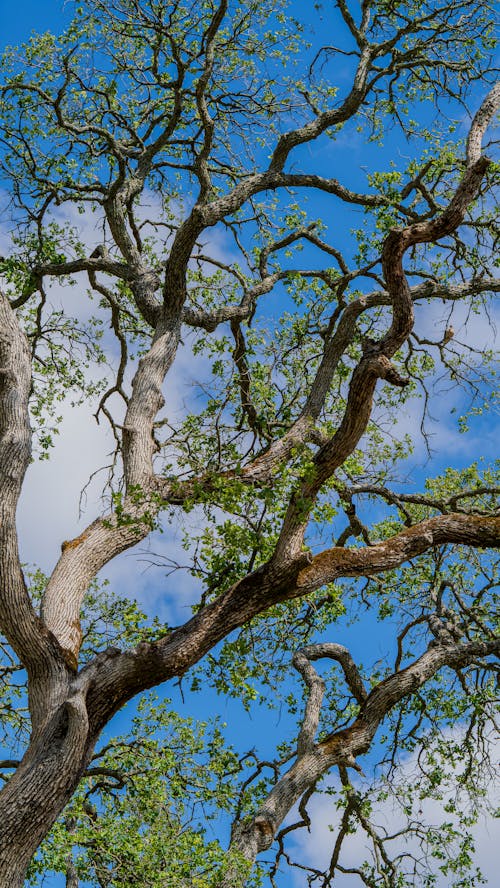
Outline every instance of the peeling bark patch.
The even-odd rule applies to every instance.
[[[61,551],[64,552],[68,549],[75,549],[86,539],[87,535],[87,531],[84,531],[81,535],[71,540],[63,541],[61,545]]]

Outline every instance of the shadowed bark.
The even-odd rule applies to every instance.
[[[332,131],[367,107],[382,80],[411,72],[418,62],[404,56],[397,43],[418,32],[419,21],[396,30],[392,38],[369,39],[369,4],[364,4],[359,26],[344,3],[337,4],[357,49],[350,89],[326,110],[315,109],[297,126],[276,131],[264,167],[229,173],[224,187],[215,181],[225,165],[226,137],[211,91],[226,42],[237,46],[246,17],[226,33],[228,4],[223,0],[201,15],[203,27],[197,52],[150,22],[144,10],[135,10],[137,29],[152,27],[159,42],[166,40],[173,60],[168,80],[152,62],[153,87],[168,96],[155,108],[147,106],[136,129],[120,120],[109,97],[110,121],[85,123],[69,117],[64,98],[75,77],[71,53],[63,59],[58,89],[13,78],[0,87],[1,101],[38,102],[73,145],[90,144],[96,153],[102,141],[113,158],[109,181],[73,184],[70,199],[99,205],[113,253],[104,244],[87,257],[48,259],[39,250],[26,291],[10,300],[0,292],[0,629],[27,672],[32,734],[22,761],[0,792],[0,888],[22,886],[31,857],[75,791],[103,728],[124,703],[141,691],[183,674],[233,631],[280,602],[307,596],[339,578],[382,575],[439,546],[460,544],[485,550],[500,545],[500,516],[461,510],[457,497],[451,504],[394,494],[381,484],[375,491],[391,503],[422,503],[442,513],[413,522],[388,538],[361,546],[337,545],[313,555],[305,537],[317,499],[360,444],[371,422],[380,381],[395,389],[405,389],[411,381],[397,366],[398,354],[413,334],[415,304],[424,299],[457,300],[500,289],[499,279],[480,275],[465,282],[426,280],[411,286],[404,266],[410,249],[455,235],[484,188],[492,163],[482,150],[485,133],[500,103],[500,87],[491,88],[471,122],[463,165],[445,203],[420,214],[403,193],[393,202],[383,194],[354,192],[335,178],[291,170],[299,148]],[[111,311],[111,325],[121,348],[116,385],[102,397],[99,410],[110,416],[107,398],[119,393],[126,401],[123,422],[112,421],[123,471],[120,507],[91,522],[77,538],[62,543],[60,556],[46,586],[39,617],[28,595],[18,550],[15,514],[31,452],[29,406],[33,359],[20,312],[46,280],[83,272]],[[111,560],[147,537],[166,507],[202,504],[227,482],[240,482],[244,489],[272,487],[278,471],[291,464],[300,448],[311,444],[311,466],[293,482],[274,549],[264,562],[202,605],[186,623],[158,640],[124,651],[109,647],[79,669],[82,602],[91,582]],[[331,767],[351,768],[370,747],[381,721],[401,700],[417,691],[442,668],[458,669],[500,652],[499,641],[455,638],[441,628],[434,642],[407,667],[390,675],[368,690],[348,649],[333,643],[307,646],[292,659],[307,687],[307,699],[292,766],[277,782],[254,817],[235,825],[230,849],[250,863],[272,844],[286,815]],[[164,383],[178,352],[183,324],[212,333],[220,324],[229,324],[241,418],[234,424],[263,445],[243,452],[237,467],[167,478],[157,471],[157,427],[165,404]],[[307,189],[369,210],[396,208],[406,221],[385,235],[377,273],[374,262],[356,270],[310,226],[267,240],[249,273],[215,258],[211,263],[239,288],[240,303],[229,297],[218,307],[192,305],[190,277],[195,262],[207,263],[201,242],[215,225],[239,227],[239,213],[256,213],[255,200],[289,189],[300,195]],[[306,396],[286,422],[266,425],[255,405],[249,349],[242,325],[252,320],[258,300],[294,275],[330,287],[332,308],[326,326],[315,331],[322,345]],[[165,258],[153,264],[143,244],[136,202],[169,165],[189,172],[196,189],[185,218],[172,227]],[[323,657],[337,661],[358,711],[347,727],[317,741],[324,685],[311,663]],[[304,239],[337,266],[335,276],[329,268],[275,270],[274,255]],[[350,369],[334,430],[319,429],[318,424],[340,365]],[[51,163],[41,164],[35,186],[48,196],[37,222],[41,228],[47,207],[67,201],[68,181],[54,183]],[[360,336],[359,322],[371,309],[385,307],[384,330],[374,339]],[[132,368],[123,326],[129,323],[149,339]],[[94,9],[108,13],[119,32],[127,4],[97,2]],[[376,280],[371,293],[343,296],[361,275]],[[343,496],[374,489],[367,484],[354,485]],[[69,864],[67,885],[78,885],[75,869]],[[238,885],[236,871],[230,871],[223,885]],[[118,281],[116,293],[98,275]],[[191,159],[182,165],[177,156],[182,148]],[[124,396],[127,374],[132,375],[130,393]],[[219,112],[229,104],[221,94]],[[423,187],[418,177],[408,188]],[[442,344],[454,338],[447,329]]]

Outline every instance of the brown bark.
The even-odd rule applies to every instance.
[[[86,269],[92,276],[101,271],[128,282],[140,317],[153,329],[151,345],[139,361],[123,426],[122,450],[125,487],[122,511],[94,521],[78,538],[63,543],[61,556],[47,586],[39,619],[28,597],[19,557],[15,521],[18,499],[31,452],[28,405],[31,377],[29,346],[7,299],[0,293],[0,628],[27,670],[32,728],[30,745],[14,774],[0,793],[0,888],[22,886],[29,859],[73,793],[88,762],[100,731],[119,707],[139,691],[183,673],[229,633],[279,601],[305,595],[342,576],[365,576],[391,569],[437,545],[461,543],[484,548],[500,544],[500,518],[452,513],[431,518],[365,549],[332,548],[313,557],[303,551],[304,527],[312,504],[322,486],[353,451],[366,431],[378,378],[400,387],[407,383],[390,361],[412,331],[415,292],[409,287],[403,267],[404,253],[415,244],[432,242],[456,230],[477,193],[490,161],[480,155],[483,134],[499,101],[499,89],[490,94],[475,117],[469,135],[466,170],[448,207],[436,218],[389,233],[382,255],[386,291],[360,298],[345,308],[335,332],[327,337],[320,366],[303,411],[283,437],[240,470],[245,483],[269,482],[277,465],[288,459],[295,445],[306,441],[320,413],[342,354],[353,339],[357,317],[370,305],[390,304],[392,311],[391,327],[380,340],[368,346],[352,375],[344,415],[335,434],[321,445],[314,458],[314,473],[293,495],[274,556],[198,612],[184,626],[156,642],[141,644],[131,651],[106,650],[77,673],[81,637],[78,618],[87,585],[110,560],[146,536],[165,501],[176,501],[175,486],[155,477],[153,461],[156,448],[153,425],[163,404],[162,384],[177,352],[182,320],[191,317],[186,307],[188,265],[200,233],[236,212],[254,196],[281,188],[315,188],[347,202],[369,206],[379,205],[381,199],[350,191],[335,179],[283,171],[291,151],[350,118],[360,108],[377,77],[371,63],[390,51],[390,45],[370,46],[340,3],[360,51],[352,87],[342,103],[279,137],[266,170],[241,177],[228,193],[211,197],[209,157],[214,131],[207,98],[213,59],[213,41],[225,15],[226,3],[221,1],[205,34],[205,65],[194,89],[203,142],[192,169],[200,185],[196,204],[174,236],[162,281],[145,263],[137,230],[129,224],[131,206],[144,188],[155,156],[167,144],[181,114],[182,63],[178,62],[175,103],[159,137],[139,150],[134,176],[119,162],[116,178],[100,198],[120,261],[102,255],[67,263],[61,274]],[[235,845],[249,860],[269,845],[291,805],[333,764],[352,764],[368,747],[383,716],[406,695],[418,688],[444,665],[455,667],[498,651],[498,643],[471,643],[433,646],[407,669],[388,677],[367,694],[350,654],[336,645],[303,652],[294,661],[311,690],[294,764],[270,793],[256,818],[236,830]],[[309,661],[323,655],[338,659],[360,712],[349,728],[315,745],[314,737],[323,692]],[[242,318],[230,307],[211,317],[191,311],[192,320],[202,325],[232,320],[244,409],[251,414],[247,373],[237,321]],[[283,277],[267,274],[264,267],[261,281],[247,295],[242,307],[249,317],[256,299]],[[123,161],[123,146],[98,125],[91,129]],[[53,104],[59,126],[80,137],[85,130],[63,118],[59,100]],[[61,273],[50,263],[35,270],[38,276]],[[47,94],[39,88],[39,101],[47,101]]]
[[[313,645],[297,653],[293,661],[308,685],[308,696],[295,759],[291,767],[277,782],[254,817],[237,825],[232,838],[232,845],[248,862],[253,862],[259,853],[269,848],[285,816],[317,782],[321,776],[336,766],[342,769],[348,767],[360,769],[356,759],[368,750],[381,722],[390,709],[407,696],[414,693],[442,667],[462,668],[479,657],[500,654],[500,639],[489,642],[471,642],[462,644],[433,646],[404,670],[395,673],[376,685],[367,696],[348,651],[338,645]],[[336,732],[315,744],[314,739],[318,726],[322,700],[322,683],[309,662],[322,657],[337,659],[342,663],[348,684],[360,704],[359,712],[349,727]],[[229,880],[223,883],[224,888],[233,888],[234,883]]]
[[[1,825],[0,830],[0,885],[4,888],[22,888],[28,864],[38,846],[73,793],[86,766],[92,746],[88,746],[88,723],[85,699],[78,692],[67,697],[66,701],[31,743],[21,763],[0,794]]]

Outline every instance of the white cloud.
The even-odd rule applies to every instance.
[[[77,535],[88,522],[89,513],[94,518],[100,511],[98,492],[104,483],[97,478],[88,491],[85,515],[79,516],[80,493],[94,471],[108,462],[108,455],[112,447],[112,437],[105,423],[97,424],[88,406],[73,408],[63,403],[61,410],[63,417],[50,460],[34,461],[28,469],[20,501],[18,513],[18,524],[22,559],[27,562],[34,563],[48,571],[59,557],[61,543]]]
[[[63,417],[50,461],[30,465],[19,508],[19,527],[23,560],[34,563],[49,571],[58,558],[62,541],[74,537],[103,510],[100,494],[105,476],[99,474],[88,490],[83,516],[78,515],[80,493],[92,473],[108,464],[114,441],[105,420],[98,427],[92,414],[96,407],[73,408],[65,401],[60,410]],[[162,617],[176,621],[183,619],[198,587],[185,571],[179,571],[166,579],[167,569],[146,567],[143,551],[148,547],[166,559],[186,561],[186,554],[181,550],[179,532],[167,524],[165,532],[116,559],[106,572],[117,592],[138,597],[149,611],[158,610]],[[191,338],[187,337],[164,384],[166,405],[162,415],[175,425],[192,408],[199,407],[199,392],[194,383],[205,381],[209,375],[208,362],[202,357],[192,355]],[[429,423],[432,448],[439,454],[451,452],[465,460],[488,450],[495,453],[497,432],[494,427],[480,435],[459,436],[451,409],[453,402],[449,396],[442,396],[438,401],[439,415]],[[417,446],[414,458],[403,470],[408,473],[412,466],[426,460],[425,444],[419,433],[422,403],[414,398],[391,419],[387,430],[399,438],[408,431]],[[71,287],[52,281],[49,288],[49,302],[86,320],[96,307],[86,296],[86,275],[76,276],[77,283]],[[468,343],[479,349],[490,343],[495,328],[485,325],[484,318],[469,313],[466,305],[456,305],[451,318],[457,332],[453,346],[466,336]],[[102,240],[102,217],[89,211],[81,216],[74,206],[68,205],[54,210],[58,224],[76,227],[88,251]],[[438,339],[450,321],[448,309],[438,302],[417,308],[417,324],[420,335]],[[231,244],[226,233],[219,228],[209,232],[210,242],[206,245],[215,259],[226,260],[231,254]],[[162,208],[158,195],[147,193],[139,213],[141,219],[156,215]],[[116,341],[107,332],[103,343],[111,363],[116,360]],[[8,232],[0,225],[0,253],[9,250]],[[164,231],[160,228],[158,238],[160,244]],[[125,381],[130,384],[131,374],[129,370]],[[100,373],[99,367],[90,372]]]
[[[97,424],[94,415],[95,405],[88,404],[73,408],[67,399],[60,406],[61,422],[48,460],[34,461],[28,469],[18,509],[18,527],[22,561],[50,572],[59,558],[61,543],[78,535],[90,522],[108,509],[102,494],[115,441],[105,417]],[[173,522],[164,521],[164,533],[156,532],[137,546],[113,560],[100,575],[109,579],[112,588],[117,594],[137,598],[147,612],[171,623],[182,622],[192,614],[189,607],[195,599],[198,585],[185,570],[179,570],[167,577],[169,561],[186,564],[189,555],[182,549],[181,511],[175,510]],[[197,392],[189,378],[195,366],[201,378],[205,368],[203,362],[194,363],[192,350],[187,346],[180,348],[175,363],[164,384],[166,403],[165,413],[173,424],[185,415]],[[93,473],[102,469],[93,479],[82,498],[81,494]],[[192,513],[187,520],[191,521],[196,518]]]
[[[101,496],[115,442],[107,421],[102,415],[99,425],[94,418],[96,404],[86,403],[79,407],[71,407],[70,396],[57,406],[61,419],[48,460],[34,461],[28,468],[18,510],[18,528],[22,561],[50,572],[59,557],[61,543],[76,536],[107,507]],[[179,531],[167,524],[164,535],[158,534],[116,559],[103,573],[112,583],[117,593],[139,598],[150,613],[157,612],[160,618],[180,621],[186,619],[186,609],[194,598],[194,583],[185,571],[178,571],[165,583],[166,568],[160,573],[147,566],[144,555],[146,548],[166,558],[185,562],[187,555],[181,548]],[[185,415],[197,394],[194,382],[203,380],[207,372],[207,362],[202,358],[194,357],[189,338],[178,350],[175,362],[164,383],[165,407],[163,414],[174,424]],[[110,319],[87,297],[88,282],[85,274],[75,275],[73,287],[52,279],[47,287],[49,306],[75,315],[83,322],[96,313],[103,317],[106,331],[102,344],[111,365],[116,365],[117,344],[112,334],[107,332]],[[54,219],[62,226],[74,226],[89,253],[102,240],[102,217],[89,211],[81,216],[73,205],[68,205],[54,210]],[[160,211],[160,201],[157,195],[147,194],[140,215],[143,219]],[[0,225],[0,255],[10,252],[10,235],[6,227]],[[220,258],[223,252],[223,236],[219,232],[214,238],[214,255]],[[123,417],[123,404],[113,395],[113,404],[118,422]],[[102,375],[103,367],[91,366],[88,373],[96,378]],[[130,365],[124,382],[130,386],[134,367]],[[94,472],[99,472],[89,485],[83,498],[81,494]]]
[[[328,868],[342,814],[336,807],[336,800],[340,787],[339,778],[328,779],[328,786],[334,790],[333,795],[315,795],[308,806],[311,822],[310,832],[303,830],[292,834],[292,857],[321,871]],[[393,835],[398,833],[405,827],[406,819],[398,802],[398,786],[404,794],[404,786],[417,786],[421,778],[416,752],[402,764],[395,782],[394,795],[383,801],[374,802],[370,818],[381,830]],[[487,884],[492,888],[498,884],[498,849],[500,841],[500,822],[486,811],[470,829],[475,847],[473,865],[480,867]],[[359,867],[364,860],[371,860],[371,843],[365,832],[358,828],[354,833],[347,835],[342,846],[340,862],[344,868]],[[437,799],[424,799],[414,804],[412,816],[419,824],[432,826],[439,830],[441,825],[447,822],[458,824],[457,818],[442,808],[445,802]],[[389,857],[414,852],[418,858],[423,855],[416,838],[398,837],[386,847]],[[333,883],[336,888],[360,888],[362,884],[357,876],[338,872]],[[430,865],[437,877],[436,888],[450,888],[450,877],[439,872],[440,861],[433,860]],[[367,791],[368,782],[351,771],[350,778],[355,789]],[[489,805],[500,802],[498,786],[487,787]],[[500,741],[492,737],[490,741],[490,751],[493,761],[497,760],[500,749]],[[308,884],[306,877],[295,870],[294,888],[305,888]],[[459,737],[459,729],[448,732],[449,738]],[[455,851],[446,847],[443,833],[443,851]],[[417,878],[415,886],[419,888],[420,883]]]
[[[399,408],[392,408],[390,414],[384,407],[378,391],[372,416],[391,435],[398,441],[409,435],[414,448],[413,453],[404,465],[405,473],[426,465],[426,471],[432,471],[432,463],[427,465],[434,457],[441,462],[452,454],[455,461],[471,462],[481,456],[487,459],[495,459],[498,449],[498,417],[493,409],[486,415],[489,421],[478,426],[472,417],[467,435],[460,432],[458,418],[472,407],[472,390],[465,389],[462,383],[451,379],[449,371],[440,364],[438,351],[431,348],[431,353],[436,360],[436,368],[425,380],[430,402],[426,405],[422,388]],[[437,301],[416,306],[415,332],[420,338],[440,342],[448,326],[453,326],[455,332],[444,353],[449,362],[458,356],[480,370],[483,353],[497,345],[500,322],[500,305],[490,305],[489,315],[483,310],[478,314],[472,312],[467,302],[454,303],[450,306]],[[488,399],[488,391],[473,369],[469,377],[479,386],[475,406],[481,406],[481,399]],[[425,426],[425,438],[421,427],[425,409]]]

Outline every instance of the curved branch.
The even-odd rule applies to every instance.
[[[195,92],[197,109],[203,128],[203,146],[195,161],[195,171],[200,181],[200,192],[197,202],[202,202],[207,199],[211,189],[211,179],[208,167],[208,159],[212,145],[215,126],[209,111],[206,96],[207,89],[213,69],[215,50],[215,39],[227,10],[227,0],[221,1],[202,39],[202,46],[205,56],[205,62],[203,71],[197,83]]]
[[[277,552],[282,556],[300,550],[310,510],[321,487],[337,468],[353,451],[365,431],[371,414],[373,397],[377,379],[382,378],[397,386],[406,386],[410,380],[401,378],[390,362],[391,358],[404,343],[413,329],[414,319],[413,299],[403,266],[403,257],[410,246],[420,243],[433,242],[455,230],[462,222],[469,205],[476,197],[484,175],[491,162],[488,158],[480,156],[465,172],[449,204],[436,219],[414,224],[401,230],[393,229],[386,238],[382,252],[382,265],[392,308],[391,327],[379,342],[367,342],[362,359],[353,372],[345,409],[341,424],[331,440],[320,449],[314,460],[315,474],[312,480],[302,483],[291,499],[277,546]],[[500,91],[491,90],[492,101],[483,103],[491,115],[500,102]],[[478,129],[483,133],[487,125],[483,115]]]
[[[433,222],[420,223],[389,234],[383,251],[383,260],[388,289],[393,305],[393,321],[387,334],[374,348],[375,354],[366,354],[353,372],[345,414],[337,432],[319,451],[315,459],[315,479],[303,485],[299,497],[301,503],[313,500],[322,485],[355,447],[365,430],[371,413],[373,395],[377,379],[382,377],[395,385],[406,385],[388,359],[400,346],[413,326],[413,300],[402,266],[403,253],[412,244],[438,238],[460,224],[468,205],[475,195],[489,162],[486,158],[480,158],[465,174],[448,208]],[[150,351],[140,362],[136,376],[124,426],[124,461],[128,485],[149,492],[152,479],[152,461],[155,445],[152,430],[154,419],[163,402],[161,386],[166,373],[174,358],[180,333],[181,302],[178,292],[162,322],[157,328]],[[304,517],[294,497],[285,520],[277,549],[278,556],[285,560],[294,559],[302,544]],[[198,232],[198,216],[193,214],[179,230],[169,262],[170,268],[166,278],[166,287],[176,285],[182,264],[189,256],[192,240]],[[324,572],[337,576],[339,557],[333,558],[331,554],[323,559]],[[117,537],[118,550],[113,541],[110,552],[123,551],[121,533]],[[343,557],[359,557],[356,552],[342,548]],[[309,418],[301,417],[303,435],[310,423]],[[349,564],[349,570],[355,570],[354,575],[363,574],[363,569]],[[267,462],[266,475],[275,459],[274,454]],[[414,544],[417,537],[412,527],[408,532]],[[316,571],[320,563],[318,555],[314,562]],[[75,610],[75,600],[72,595],[71,612]],[[330,579],[317,581],[315,588]],[[374,554],[379,548],[371,547],[369,551]],[[104,564],[113,556],[106,554]],[[301,582],[306,585],[310,580],[303,578]],[[57,613],[54,606],[47,611]]]
[[[93,727],[104,724],[110,716],[137,692],[160,682],[182,674],[202,658],[204,654],[232,631],[279,602],[303,596],[340,577],[367,576],[396,568],[412,558],[427,551],[436,545],[460,544],[483,548],[497,548],[500,544],[500,518],[451,513],[434,517],[402,531],[390,539],[366,548],[333,548],[313,557],[303,552],[287,563],[278,564],[272,560],[245,577],[214,601],[204,607],[183,626],[156,642],[141,644],[132,651],[120,653],[106,660],[98,671],[88,696],[89,714]]]
[[[500,654],[500,639],[489,642],[474,641],[463,644],[433,646],[403,671],[395,673],[376,685],[363,702],[358,715],[349,727],[333,733],[316,745],[309,744],[297,750],[297,756],[291,767],[277,782],[264,801],[255,817],[241,826],[233,835],[232,844],[247,860],[253,862],[258,853],[269,848],[280,825],[293,806],[314,786],[321,776],[337,765],[345,771],[346,767],[358,768],[356,757],[367,752],[382,720],[398,702],[413,693],[445,666],[456,668],[463,667],[482,657]]]
[[[300,674],[307,686],[308,691],[304,714],[297,741],[297,754],[300,755],[312,748],[316,735],[325,688],[325,683],[312,666],[306,650],[300,650],[295,653],[292,659],[292,664]]]
[[[341,577],[369,576],[392,569],[438,545],[461,544],[484,548],[494,548],[500,546],[500,516],[488,516],[458,513],[450,513],[430,518],[404,530],[387,540],[368,547],[355,548],[335,547],[324,551],[313,557],[311,563],[300,571],[297,580],[297,587],[305,592],[314,590]]]
[[[367,692],[360,674],[349,650],[342,645],[338,644],[326,642],[307,646],[300,653],[310,661],[325,658],[334,659],[341,665],[349,690],[360,705],[364,703],[367,697]]]
[[[28,595],[19,557],[16,523],[16,510],[25,473],[31,458],[31,434],[28,406],[31,383],[31,357],[29,345],[4,294],[0,290],[0,572],[2,580],[0,587],[0,628],[35,682],[46,681],[49,673],[66,671],[60,648],[35,612]],[[34,719],[43,718],[43,712],[31,710]]]
[[[472,167],[480,158],[482,147],[482,143],[486,130],[490,124],[500,105],[500,81],[498,81],[486,97],[479,108],[474,117],[469,132],[466,148],[466,161],[467,167]]]
[[[287,461],[296,446],[311,439],[314,434],[314,423],[319,416],[340,358],[353,337],[356,329],[356,321],[363,313],[373,307],[391,304],[389,293],[383,290],[377,290],[360,297],[347,305],[339,318],[335,333],[326,341],[322,359],[312,384],[305,404],[299,416],[281,438],[276,440],[261,454],[242,467],[240,479],[245,484],[264,484],[270,481],[278,466]],[[409,288],[413,303],[429,298],[459,300],[468,296],[484,292],[500,292],[500,278],[479,278],[458,284],[427,281]],[[238,321],[247,318],[253,308],[242,304],[238,306],[226,306],[211,314],[206,314],[190,308],[184,308],[183,319],[186,323],[202,327],[210,331],[215,329],[218,324],[233,320]],[[181,503],[187,498],[191,499],[196,496],[196,490],[206,491],[208,482],[202,478],[172,483],[165,479],[157,478],[157,490],[166,502]],[[228,473],[228,477],[234,477],[234,473]]]
[[[304,715],[297,742],[297,754],[300,755],[312,749],[318,727],[321,708],[325,687],[325,683],[312,666],[310,661],[325,658],[336,660],[341,666],[349,689],[360,706],[368,697],[363,681],[355,663],[348,649],[341,645],[333,643],[323,643],[308,646],[296,652],[292,659],[292,663],[301,675],[308,688],[308,693]]]

